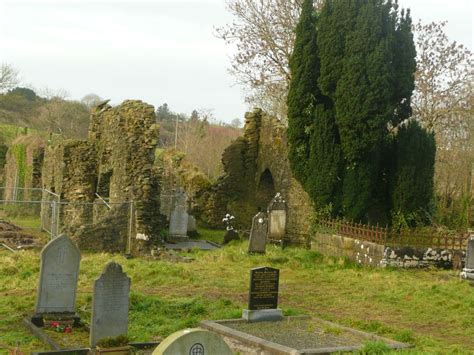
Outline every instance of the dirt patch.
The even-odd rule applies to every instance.
[[[23,249],[40,248],[42,245],[38,238],[30,234],[26,233],[19,227],[11,223],[4,220],[0,220],[0,244],[4,244],[13,249]]]

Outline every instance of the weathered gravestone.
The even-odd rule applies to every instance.
[[[129,277],[122,271],[122,267],[117,263],[113,262],[109,262],[100,276],[94,283],[93,295],[92,316],[90,331],[90,343],[91,347],[95,347],[100,340],[105,338],[116,337],[123,335],[127,336],[128,328],[129,294],[131,281]]]
[[[160,213],[165,216],[166,216],[166,220],[169,221],[170,219],[173,204],[174,194],[169,194],[161,193],[160,196]]]
[[[208,330],[201,329],[195,328],[197,329],[186,329],[174,333],[161,342],[159,346],[154,350],[153,355],[232,355],[233,353],[223,339],[217,334]]]
[[[469,237],[468,242],[465,261],[465,266],[461,273],[461,277],[466,279],[473,280],[474,280],[474,237]]]
[[[192,215],[188,215],[187,232],[190,233],[195,233],[197,231],[196,224],[196,220]]]
[[[268,228],[268,219],[266,213],[260,212],[253,217],[248,250],[249,253],[265,253],[266,245],[266,239]]]
[[[171,214],[170,220],[169,235],[171,240],[179,241],[182,240],[187,240],[188,220],[188,214],[186,210],[186,194],[183,189],[179,189],[176,193],[174,197],[173,204],[173,208]]]
[[[79,318],[75,313],[75,306],[77,283],[80,264],[80,251],[71,239],[65,235],[61,235],[48,243],[41,252],[40,257],[40,273],[35,313],[31,321],[38,326],[43,326],[43,318],[48,317],[61,316],[62,319],[74,319],[77,325]]]
[[[267,210],[268,214],[268,239],[281,241],[285,239],[286,233],[286,223],[287,217],[286,206],[286,202],[283,198],[280,193],[277,193],[268,206]]]
[[[267,267],[253,268],[250,273],[250,279],[249,296],[248,309],[243,309],[243,318],[251,322],[262,321],[274,321],[283,319],[282,311],[278,307],[279,277],[279,269]]]

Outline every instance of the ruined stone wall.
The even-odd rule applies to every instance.
[[[95,249],[113,251],[123,251],[130,231],[139,239],[134,245],[139,249],[147,243],[151,243],[160,239],[159,186],[158,174],[154,166],[155,151],[158,140],[158,127],[155,123],[154,110],[152,106],[137,100],[128,100],[116,107],[105,104],[93,108],[88,140],[58,140],[48,147],[43,168],[43,187],[61,195],[61,216],[62,230],[69,231],[82,249]],[[110,207],[102,202],[107,201]]]
[[[177,151],[173,149],[160,150],[160,151],[155,161],[155,165],[160,175],[161,188],[160,203],[161,213],[166,216],[169,220],[171,212],[173,195],[178,187],[183,189],[186,193],[189,210],[193,209],[197,200],[196,196],[201,190],[209,188],[211,185],[209,178],[196,166],[187,160],[185,153]]]
[[[233,214],[240,229],[250,226],[252,218],[259,209],[266,210],[267,206],[276,193],[280,192],[287,203],[287,239],[294,243],[307,244],[309,240],[309,234],[310,222],[313,211],[312,203],[308,195],[297,181],[292,176],[287,155],[287,147],[286,128],[276,119],[266,114],[259,108],[245,115],[244,135],[236,140],[224,151],[222,160],[224,168],[224,174],[212,188],[202,193],[201,200],[201,209],[199,217],[211,225],[219,225],[226,212]]]
[[[70,139],[65,140],[57,136],[52,143],[46,149],[44,162],[42,170],[42,184],[43,188],[59,195],[62,202],[69,202],[71,203],[59,206],[59,212],[60,230],[72,232],[71,227],[76,228],[93,223],[92,208],[96,186],[96,160],[95,147],[90,142]],[[51,208],[45,206],[42,210],[42,216],[43,220],[49,220],[51,217]],[[51,201],[55,200],[53,196],[46,192],[43,192],[43,200],[47,201]]]
[[[20,199],[19,200],[39,199],[41,196],[33,196],[33,192],[28,190],[22,190],[20,189],[41,188],[41,168],[44,156],[45,143],[41,137],[30,135],[17,137],[9,147],[5,157],[4,176],[4,185],[5,189],[4,198],[8,200]]]
[[[136,232],[144,239],[148,239],[159,234],[159,186],[158,175],[154,170],[155,151],[158,141],[159,127],[155,122],[154,107],[137,100],[126,100],[119,106],[113,108],[107,105],[96,108],[91,117],[91,128],[89,132],[89,139],[97,148],[98,172],[97,189],[103,198],[109,198],[111,203],[130,201],[135,201]]]

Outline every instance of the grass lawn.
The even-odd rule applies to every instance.
[[[474,289],[458,279],[458,273],[452,271],[375,269],[357,266],[342,259],[327,258],[309,250],[289,248],[283,251],[279,247],[269,246],[266,255],[246,255],[247,242],[234,242],[222,249],[208,252],[196,251],[186,254],[194,258],[192,262],[175,263],[144,258],[126,259],[122,256],[99,253],[82,255],[77,301],[77,310],[85,322],[90,321],[93,280],[97,278],[108,261],[114,260],[120,263],[132,280],[131,304],[129,318],[129,335],[132,341],[150,341],[160,339],[179,329],[196,326],[200,320],[211,319],[238,318],[247,301],[249,269],[260,266],[272,266],[280,269],[280,306],[287,315],[307,314],[416,345],[416,349],[404,353],[463,353],[470,354],[474,352]],[[22,317],[34,310],[35,297],[39,268],[39,252],[27,251],[14,254],[0,250],[0,354],[3,346],[14,346],[18,340],[23,351],[46,349],[21,324]],[[217,232],[213,232],[211,239],[217,240]],[[202,239],[209,231],[201,231]]]

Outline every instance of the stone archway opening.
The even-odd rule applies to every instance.
[[[273,177],[269,169],[267,169],[261,174],[259,182],[257,187],[256,196],[256,201],[257,207],[259,207],[265,211],[267,206],[276,193],[274,183]]]

